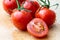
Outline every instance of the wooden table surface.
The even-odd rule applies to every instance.
[[[55,24],[53,26],[49,31],[48,35],[44,38],[36,38],[31,35],[26,31],[24,32],[17,30],[13,24],[12,23],[10,19],[10,16],[4,11],[2,3],[3,0],[0,0],[0,40],[60,40],[60,7],[59,5],[58,9],[55,10],[53,6],[51,9],[53,9],[55,11],[57,16]],[[60,5],[60,0],[51,0],[51,4],[59,3]]]

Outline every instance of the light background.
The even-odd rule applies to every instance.
[[[40,37],[40,39],[36,38],[35,38],[32,36],[27,32],[23,32],[16,29],[12,23],[10,19],[10,16],[4,11],[2,3],[3,0],[0,0],[0,40],[60,40],[60,5],[59,5],[58,9],[55,10],[55,7],[51,7],[51,9],[55,11],[57,16],[56,21],[56,23],[54,24],[52,29],[50,29],[47,37],[41,39]],[[60,0],[50,0],[52,5],[56,3],[59,3],[60,4]]]

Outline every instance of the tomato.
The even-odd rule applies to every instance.
[[[11,15],[11,14],[13,10],[13,9],[17,8],[17,5],[16,0],[3,0],[3,7],[6,12]],[[20,4],[25,0],[18,0]]]
[[[41,19],[39,18],[35,18],[29,22],[27,26],[27,29],[30,34],[36,37],[43,37],[47,35],[48,33],[48,28],[47,24]]]
[[[50,26],[55,22],[56,16],[55,12],[45,7],[43,8],[38,9],[36,13],[35,12],[35,17],[38,18],[40,18],[44,20],[48,26]]]
[[[32,18],[31,13],[24,10],[19,10],[21,11],[17,10],[16,11],[12,13],[11,18],[12,22],[16,27],[17,28],[20,30],[26,30],[26,27],[29,22]]]
[[[31,11],[33,17],[34,17],[36,10],[40,7],[38,3],[39,2],[33,1],[32,1],[28,0],[30,1],[25,1],[25,2],[23,6],[25,8]]]

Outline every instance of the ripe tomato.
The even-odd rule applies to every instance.
[[[47,35],[48,33],[48,27],[44,21],[42,19],[38,18],[34,18],[33,20],[28,23],[27,28],[28,32],[32,35],[36,37],[43,37]]]
[[[47,24],[49,26],[50,26],[55,22],[56,16],[55,12],[47,8],[40,8],[42,9],[38,9],[35,15],[35,17],[43,19]]]
[[[3,7],[5,11],[9,14],[11,14],[13,10],[13,9],[17,8],[17,5],[16,0],[3,0]],[[25,0],[18,0],[20,4]]]
[[[14,12],[13,12],[11,16],[11,19],[14,25],[20,30],[26,30],[27,23],[29,23],[29,22],[32,18],[31,13],[24,10],[19,10],[21,11],[18,10]]]
[[[27,2],[26,0],[23,6],[25,8],[32,11],[33,12],[31,12],[33,17],[34,17],[36,10],[40,7],[38,3],[39,2],[33,1],[28,0]]]

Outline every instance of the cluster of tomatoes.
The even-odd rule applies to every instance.
[[[11,15],[11,19],[13,24],[20,30],[28,30],[28,32],[32,35],[36,37],[43,37],[47,35],[48,33],[48,28],[55,22],[56,16],[55,12],[49,9],[50,5],[50,4],[49,0],[48,0],[48,4],[47,5],[46,1],[41,0],[37,0],[40,1],[45,4],[41,6],[41,4],[39,4],[39,2],[32,0],[34,1],[30,0],[3,0],[3,7],[6,12]]]

